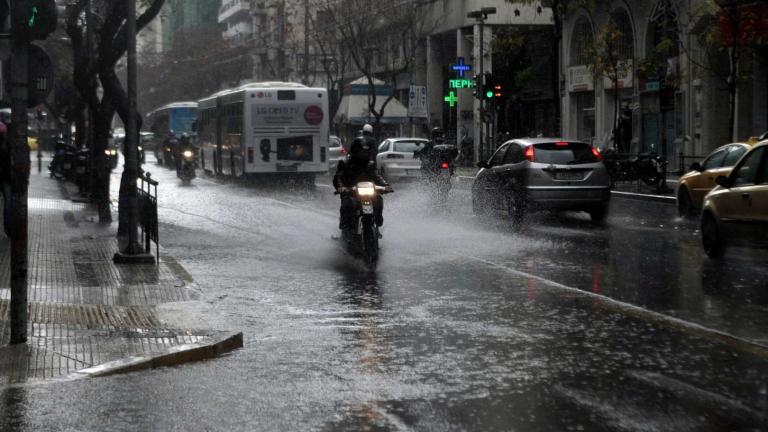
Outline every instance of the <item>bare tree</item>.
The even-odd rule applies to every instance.
[[[369,100],[368,109],[374,120],[374,126],[377,131],[388,105],[395,96],[394,92],[387,95],[382,103],[378,104],[376,90],[376,80],[380,79],[393,89],[397,88],[401,77],[413,68],[418,48],[425,37],[432,31],[437,20],[431,21],[427,20],[428,7],[423,2],[415,0],[384,0],[373,2],[366,0],[318,0],[318,7],[329,21],[328,25],[336,31],[343,50],[349,57],[351,63],[367,81]]]

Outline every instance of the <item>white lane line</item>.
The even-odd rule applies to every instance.
[[[479,257],[453,252],[448,252],[459,257],[474,261],[520,276],[538,281],[553,288],[583,297],[599,301],[595,303],[605,309],[610,310],[630,316],[681,330],[693,335],[723,343],[731,347],[762,357],[768,357],[768,347],[757,342],[746,339],[698,324],[668,315],[653,311],[600,294],[565,285],[533,274],[511,268]]]

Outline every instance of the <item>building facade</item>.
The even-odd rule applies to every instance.
[[[561,62],[563,135],[592,142],[597,146],[608,147],[615,143],[619,151],[632,153],[654,151],[665,155],[674,168],[690,157],[704,155],[716,147],[735,140],[744,140],[768,130],[766,55],[743,56],[740,68],[744,75],[737,88],[734,136],[729,136],[729,93],[723,89],[728,74],[727,61],[716,59],[716,52],[699,43],[696,36],[703,26],[716,25],[717,18],[707,21],[707,17],[718,10],[703,0],[598,0],[593,8],[571,10],[564,21]],[[618,31],[620,35],[614,50],[622,71],[611,76],[599,75],[594,66],[597,55],[590,47],[598,46],[609,31]]]
[[[201,27],[218,26],[219,20],[219,10],[222,4],[222,0],[168,0],[163,7],[161,15],[163,21],[162,28],[162,43],[164,51],[171,48],[176,37],[182,37],[185,31],[192,31]]]

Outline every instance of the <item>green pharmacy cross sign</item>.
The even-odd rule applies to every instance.
[[[445,96],[444,99],[445,102],[448,103],[451,108],[455,107],[456,103],[457,103],[458,99],[454,91],[450,91],[448,96]]]

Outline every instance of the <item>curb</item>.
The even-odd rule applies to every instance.
[[[103,377],[149,369],[171,366],[200,361],[217,357],[220,355],[243,347],[243,332],[225,334],[206,343],[187,344],[170,348],[164,351],[148,355],[133,356],[80,370],[70,375],[70,379]]]

